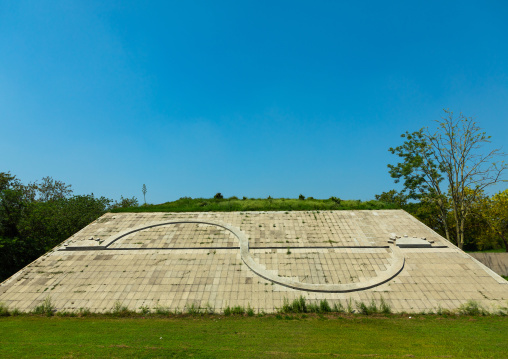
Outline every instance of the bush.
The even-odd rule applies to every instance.
[[[86,317],[91,315],[91,312],[89,308],[80,308],[79,311],[78,315],[81,317]]]
[[[223,195],[219,192],[220,193],[216,193],[214,197],[214,199],[219,200],[223,199]]]
[[[5,304],[1,303],[0,304],[0,317],[5,317],[10,315],[10,313],[7,306]]]
[[[51,299],[48,295],[41,304],[33,309],[33,314],[41,315],[45,315],[49,317],[55,315],[53,314],[57,311],[56,310],[52,303]]]
[[[331,312],[332,310],[329,304],[326,299],[325,300],[321,300],[320,303],[319,308],[320,312]]]
[[[362,302],[357,302],[356,305],[357,308],[360,313],[365,315],[369,315],[374,314],[379,312],[375,302],[374,299],[372,299],[370,305],[367,305]]]
[[[345,310],[341,302],[337,303],[339,304],[335,303],[334,306],[333,311],[339,313],[344,313],[345,311]]]
[[[305,200],[305,196],[302,194],[300,194],[298,199],[301,200]]]
[[[150,313],[151,312],[148,306],[142,306],[138,309],[140,309],[140,313],[144,315],[146,315]]]
[[[224,307],[224,315],[226,316],[230,316],[232,313],[231,309],[228,305],[225,309]]]
[[[340,198],[332,196],[332,197],[329,198],[337,205],[340,206],[342,201]]]
[[[132,313],[125,305],[124,307],[120,301],[116,301],[113,306],[112,311],[111,309],[111,314],[118,317],[125,317],[131,315]]]
[[[241,306],[236,306],[231,309],[231,313],[234,315],[243,315],[245,312],[245,308]]]
[[[459,314],[463,315],[476,316],[487,315],[488,313],[479,303],[473,300],[468,300],[467,302],[461,305],[458,309]]]
[[[385,302],[384,298],[381,297],[380,302],[380,309],[381,313],[386,314],[391,314],[391,307]]]
[[[281,309],[282,313],[305,313],[309,310],[308,309],[305,298],[301,295],[298,299],[292,300],[294,301],[290,304],[287,298],[283,298],[283,305]]]
[[[122,195],[119,201],[115,201],[114,203],[110,205],[109,209],[124,208],[134,207],[138,207],[139,203],[136,197],[128,198],[124,198]]]
[[[157,306],[155,309],[155,313],[159,315],[164,315],[166,316],[170,314],[171,313],[169,309],[169,308],[164,307],[160,306]]]

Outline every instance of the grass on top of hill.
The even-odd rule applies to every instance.
[[[311,197],[304,199],[270,198],[262,199],[246,198],[240,199],[236,197],[224,198],[196,198],[184,197],[174,201],[156,205],[143,205],[138,207],[120,208],[112,210],[112,212],[206,212],[210,211],[219,212],[244,211],[295,211],[318,210],[371,210],[394,209],[400,208],[398,206],[374,200],[369,201],[351,200],[344,200],[334,197],[327,199],[315,199]]]

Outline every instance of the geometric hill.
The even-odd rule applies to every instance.
[[[272,312],[283,305],[285,299],[291,301],[303,295],[309,303],[326,299],[331,305],[340,303],[346,307],[346,301],[370,303],[373,299],[378,305],[382,299],[396,312],[436,312],[439,308],[453,310],[472,299],[493,311],[508,305],[508,282],[436,233],[403,210],[366,210],[361,211],[248,212],[138,213],[107,213],[5,281],[0,284],[0,302],[26,312],[40,304],[49,296],[57,309],[71,311],[87,308],[94,312],[109,311],[117,300],[132,310],[162,307],[172,310],[184,310],[190,306],[213,308],[216,312],[238,305],[258,311]]]

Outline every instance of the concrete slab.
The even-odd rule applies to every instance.
[[[302,295],[309,301],[328,300],[331,305],[340,303],[345,307],[348,300],[365,302],[385,300],[396,311],[434,311],[438,308],[452,309],[472,298],[493,309],[508,305],[508,282],[451,244],[401,209],[380,211],[240,212],[202,213],[138,213],[106,214],[7,280],[0,284],[0,301],[12,308],[31,310],[49,295],[58,310],[78,310],[82,307],[98,312],[110,310],[117,300],[135,311],[144,306],[183,310],[187,306],[213,307],[217,312],[228,306],[240,305],[270,312],[281,306],[284,299],[293,300]],[[428,246],[398,247],[404,235],[426,239]]]

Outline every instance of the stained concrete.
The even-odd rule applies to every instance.
[[[139,213],[106,214],[4,282],[0,284],[0,301],[12,308],[28,311],[50,296],[58,310],[77,310],[84,307],[98,312],[111,309],[117,300],[134,311],[143,306],[183,310],[190,305],[213,308],[217,311],[237,305],[270,312],[282,306],[284,299],[292,300],[302,296],[311,302],[326,299],[330,304],[373,300],[379,303],[382,298],[395,311],[415,312],[454,309],[469,300],[476,300],[492,310],[508,306],[508,282],[402,210],[378,211],[317,211],[301,212]],[[395,243],[405,236],[423,238],[428,244],[423,248],[400,248]]]

